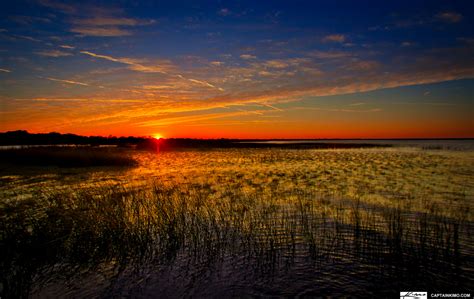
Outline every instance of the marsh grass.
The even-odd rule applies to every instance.
[[[400,197],[390,204],[382,205],[364,202],[361,195],[351,198],[335,194],[331,196],[307,189],[294,189],[283,192],[278,188],[251,191],[231,185],[221,187],[225,192],[215,193],[209,184],[167,184],[152,182],[146,187],[135,188],[122,185],[96,186],[59,191],[40,190],[33,199],[3,202],[0,207],[0,224],[2,255],[0,269],[3,297],[25,297],[56,281],[73,281],[78,279],[78,273],[88,273],[111,267],[111,279],[119,281],[119,277],[147,271],[156,273],[170,265],[177,265],[189,270],[191,266],[212,269],[230,257],[234,260],[242,259],[256,277],[271,277],[284,268],[291,268],[302,258],[313,265],[313,272],[323,274],[340,261],[346,259],[381,271],[378,277],[384,284],[396,279],[400,286],[412,286],[413,278],[421,286],[437,285],[437,290],[446,289],[454,278],[460,289],[466,289],[472,282],[472,249],[469,236],[473,226],[468,220],[469,210],[463,198],[447,212],[439,205],[426,203],[428,211],[420,212],[414,209],[414,199]],[[114,295],[114,283],[100,295],[105,296]],[[383,292],[379,289],[371,290],[376,293]],[[348,275],[340,270],[339,276]]]
[[[113,148],[76,147],[55,147],[53,146],[49,147],[28,148],[0,150],[0,163],[7,164],[29,166],[47,166],[70,167],[82,167],[105,166],[137,166],[137,162],[124,150]]]
[[[474,246],[472,239],[473,227],[472,200],[473,157],[470,153],[400,149],[364,149],[342,150],[229,149],[209,151],[149,152],[132,152],[140,166],[117,171],[90,168],[85,171],[67,169],[52,173],[5,174],[1,179],[0,228],[2,254],[0,269],[2,297],[51,296],[88,297],[153,296],[152,289],[167,297],[230,295],[228,290],[235,290],[234,295],[290,295],[298,294],[340,296],[393,295],[393,290],[414,288],[435,291],[469,290],[472,285]]]

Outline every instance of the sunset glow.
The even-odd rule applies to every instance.
[[[355,138],[474,137],[474,109],[473,10],[471,1],[366,3],[342,2],[304,2],[294,5],[286,1],[225,3],[212,1],[199,4],[192,2],[144,3],[73,1],[40,0],[3,3],[0,24],[0,131],[27,130],[32,133],[53,131],[86,135],[153,136],[180,137],[209,138]]]

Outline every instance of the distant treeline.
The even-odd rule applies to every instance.
[[[117,137],[111,136],[107,137],[97,136],[83,136],[72,134],[61,134],[56,132],[31,134],[23,130],[0,133],[0,145],[59,145],[63,144],[78,145],[90,145],[94,146],[105,145],[116,145],[120,147],[135,147],[139,149],[158,150],[162,151],[180,149],[190,149],[195,148],[199,149],[222,148],[280,148],[303,149],[347,148],[386,147],[391,145],[383,144],[365,143],[362,141],[359,143],[350,143],[330,142],[318,143],[303,141],[296,143],[266,143],[259,140],[224,139],[202,139],[180,138],[173,138],[156,140],[150,137]]]
[[[189,139],[182,138],[178,139],[167,139],[158,141],[160,150],[170,150],[184,148],[182,149],[191,148],[200,148],[204,149],[209,148],[271,148],[294,149],[324,149],[347,148],[362,148],[385,147],[391,147],[391,145],[383,144],[364,143],[363,141],[360,143],[347,143],[325,142],[317,143],[305,141],[300,141],[296,143],[267,143],[260,140],[223,139]]]
[[[72,134],[61,134],[56,132],[31,134],[24,130],[20,130],[16,131],[11,131],[3,133],[0,133],[0,145],[58,145],[63,144],[86,145],[114,145],[137,144],[146,141],[148,138],[129,136],[131,137],[117,137],[111,136],[107,137],[97,136],[83,136]]]

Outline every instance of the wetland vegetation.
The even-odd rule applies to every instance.
[[[474,155],[472,151],[450,151],[412,148],[382,148],[331,149],[242,148],[153,152],[113,149],[114,154],[124,154],[138,163],[136,167],[95,166],[84,168],[23,168],[20,172],[4,166],[1,170],[0,239],[3,254],[0,261],[1,292],[3,297],[133,297],[234,296],[351,296],[398,295],[399,290],[416,289],[469,291],[473,286],[474,258],[472,202],[474,175]]]

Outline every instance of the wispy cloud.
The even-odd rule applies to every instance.
[[[42,42],[42,41],[36,38],[30,37],[31,36],[20,35],[12,34],[13,37],[22,39],[36,42]]]
[[[81,51],[80,53],[96,58],[102,59],[119,63],[124,64],[129,66],[129,69],[140,72],[151,73],[160,73],[167,74],[167,70],[173,68],[171,61],[162,61],[164,65],[155,65],[151,66],[142,64],[140,61],[136,59],[123,57],[121,58],[112,57],[112,56],[98,54],[87,51]]]
[[[256,59],[257,57],[253,55],[247,54],[243,54],[239,56],[241,57],[240,58],[245,60],[249,60]]]
[[[257,110],[247,111],[241,110],[237,112],[231,112],[213,113],[202,115],[183,116],[175,117],[164,117],[159,120],[153,120],[141,122],[137,125],[144,127],[154,127],[165,126],[173,124],[191,123],[214,119],[224,118],[248,115],[262,114],[263,110]]]
[[[129,26],[150,25],[156,22],[153,20],[146,20],[136,19],[124,17],[102,16],[97,16],[95,17],[86,18],[78,19],[74,19],[72,22],[73,24],[81,26],[97,27],[110,26]]]
[[[354,56],[354,53],[349,52],[335,51],[323,51],[315,50],[317,51],[313,51],[308,54],[309,56],[314,57],[320,59],[336,59],[345,58],[349,57]]]
[[[265,62],[264,61],[264,66],[269,68],[273,68],[280,69],[287,68],[289,65],[286,61],[282,60],[269,60]]]
[[[45,6],[59,11],[70,16],[71,32],[76,33],[82,36],[109,37],[127,36],[133,34],[132,27],[150,25],[156,22],[154,20],[147,20],[132,18],[124,16],[122,10],[112,7],[95,6],[88,4],[66,4],[58,1],[44,0],[40,0],[40,3]]]
[[[8,19],[21,25],[28,26],[38,22],[47,23],[51,23],[51,19],[44,17],[38,17],[23,15],[16,15],[12,16],[9,16]]]
[[[290,109],[293,110],[311,110],[316,111],[335,112],[354,113],[369,113],[380,112],[383,110],[380,108],[375,108],[362,110],[356,109],[350,109],[336,108],[332,108],[312,107],[294,107]]]
[[[120,28],[114,27],[103,28],[99,27],[74,27],[69,30],[72,32],[77,33],[83,36],[109,37],[113,37],[126,36],[132,35],[132,32],[128,30]]]
[[[9,73],[11,72],[11,70],[0,68],[0,72],[4,72]]]
[[[322,38],[322,42],[334,42],[341,43],[345,42],[346,38],[346,36],[342,34],[330,34],[332,35],[328,35]]]
[[[89,84],[81,82],[70,80],[59,79],[55,78],[47,77],[42,77],[40,78],[46,79],[52,81],[64,83],[76,85],[87,86],[89,86]]]
[[[366,72],[372,71],[377,69],[382,65],[379,62],[371,60],[364,60],[360,61],[352,61],[349,65],[345,66],[347,67],[347,70],[354,71],[368,71]]]
[[[202,81],[194,79],[187,79],[191,82],[199,84],[205,86],[218,89],[222,91],[225,91],[222,88],[218,88],[215,86],[205,81]]]
[[[66,49],[71,49],[71,50],[76,48],[74,46],[66,45],[60,45],[59,47]]]
[[[447,12],[442,12],[438,13],[435,17],[439,20],[449,23],[457,23],[461,21],[462,21],[463,17],[461,14],[451,11],[445,11]]]
[[[284,110],[277,107],[273,106],[269,104],[263,103],[259,103],[259,105],[270,108],[277,111],[283,112]]]
[[[390,21],[382,25],[372,26],[368,28],[371,31],[388,31],[396,29],[406,29],[421,26],[428,26],[432,25],[437,22],[452,23],[456,23],[460,22],[464,19],[463,15],[454,11],[443,11],[433,15],[402,16],[398,14],[392,14]]]
[[[91,103],[95,102],[100,103],[143,103],[147,102],[146,100],[128,99],[111,99],[89,98],[23,98],[25,99],[22,98],[18,99],[14,99],[15,101],[19,101],[48,102],[54,103],[71,102],[80,102]]]
[[[225,126],[240,126],[249,124],[252,125],[267,124],[271,124],[280,125],[284,123],[291,123],[295,121],[282,120],[280,119],[276,120],[272,120],[264,119],[239,121],[233,120],[225,120],[221,119],[217,121],[207,121],[205,122],[201,121],[197,123],[188,123],[182,124],[182,126],[191,127],[205,127],[216,126],[220,127]],[[274,116],[261,116],[262,118],[265,117],[276,117]]]
[[[210,64],[214,66],[221,66],[225,64],[224,62],[220,61],[211,61]]]
[[[64,13],[71,14],[77,13],[79,8],[76,6],[69,4],[64,3],[59,1],[45,0],[40,0],[38,1],[41,5],[58,10]]]
[[[156,90],[171,89],[180,88],[174,85],[143,85],[142,88],[148,90]]]
[[[222,16],[226,16],[231,14],[231,11],[227,8],[223,8],[219,10],[218,13],[218,14]]]
[[[414,102],[392,102],[387,104],[395,105],[399,105],[416,106],[456,106],[456,104],[455,103],[439,102],[423,102],[418,101]]]
[[[138,119],[159,108],[159,112],[165,109],[195,111],[211,107],[250,103],[263,103],[279,109],[278,103],[297,101],[305,97],[329,96],[371,91],[380,89],[432,83],[474,77],[474,67],[466,58],[469,52],[462,48],[457,49],[441,49],[437,51],[426,52],[421,56],[402,58],[411,63],[405,63],[394,68],[378,61],[360,57],[365,53],[327,52],[307,53],[307,57],[269,60],[265,61],[255,60],[239,66],[232,62],[215,68],[206,60],[201,61],[202,67],[183,68],[173,64],[169,67],[160,69],[167,76],[138,75],[129,80],[131,74],[122,74],[123,79],[116,89],[110,88],[110,97],[116,96],[116,90],[123,89],[122,98],[139,99],[145,97],[150,100],[150,107],[147,111],[139,110],[134,114]],[[83,55],[123,64],[129,69],[144,73],[150,73],[149,60],[103,55],[82,50]],[[223,91],[225,87],[225,93],[213,93],[211,89]],[[102,81],[103,74],[92,74]],[[362,106],[362,103],[354,103],[350,106]],[[324,72],[317,69],[324,64]],[[325,61],[321,61],[321,57],[330,57]],[[158,102],[166,106],[156,106]],[[119,73],[113,78],[118,79]]]
[[[187,78],[180,74],[174,73],[175,66],[169,61],[165,60],[162,61],[163,65],[145,65],[139,60],[131,58],[118,58],[106,55],[102,55],[94,53],[87,51],[81,51],[80,53],[93,57],[111,61],[127,65],[129,69],[134,71],[148,73],[157,73],[166,74],[182,80],[186,80],[193,83],[212,88],[216,89],[220,91],[224,91],[224,89],[216,86],[206,81],[189,78]]]
[[[238,108],[235,110],[237,110],[244,113],[245,114],[252,114],[260,116],[262,116],[264,113],[259,110],[247,110]]]
[[[35,52],[37,55],[49,57],[59,57],[72,56],[72,54],[71,53],[57,50],[47,50],[43,51]]]

